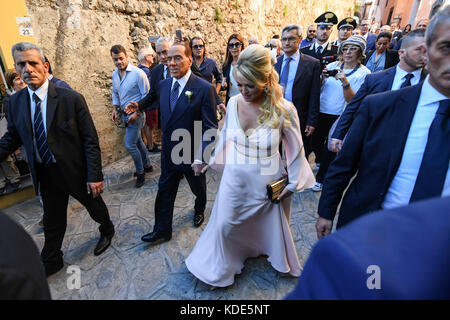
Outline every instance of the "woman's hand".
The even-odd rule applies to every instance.
[[[338,71],[338,72],[335,76],[336,79],[341,81],[344,84],[348,82],[346,77],[345,72],[344,73],[341,69],[337,69]]]
[[[291,196],[294,193],[286,188],[285,187],[277,199],[278,200],[282,200],[283,198]]]

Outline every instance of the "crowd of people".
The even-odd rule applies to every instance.
[[[139,66],[132,65],[126,49],[118,43],[110,48],[110,55],[115,67],[112,77],[112,120],[125,126],[124,144],[134,163],[137,189],[145,185],[145,174],[153,170],[148,152],[161,152],[161,171],[155,203],[155,224],[152,231],[142,236],[143,241],[154,245],[171,240],[174,205],[180,180],[185,177],[195,198],[193,225],[198,228],[205,221],[206,195],[206,170],[212,169],[222,172],[220,184],[208,223],[186,261],[186,266],[195,277],[216,288],[233,285],[235,275],[241,273],[246,258],[264,255],[277,271],[298,277],[302,270],[289,226],[292,194],[309,189],[321,193],[316,228],[318,239],[330,234],[340,202],[338,229],[371,212],[400,207],[419,200],[450,195],[449,161],[450,65],[449,43],[450,7],[445,7],[430,21],[420,21],[416,29],[406,28],[393,36],[391,26],[382,27],[378,35],[369,32],[369,21],[346,17],[340,21],[333,12],[326,11],[307,27],[304,41],[301,26],[294,24],[286,26],[263,46],[255,36],[250,36],[247,47],[243,35],[233,33],[227,40],[224,61],[220,69],[215,60],[207,56],[207,43],[202,37],[178,38],[160,37],[154,45],[138,50]],[[42,49],[34,44],[21,42],[13,46],[12,51],[16,70],[10,81],[14,92],[7,103],[9,109],[7,129],[0,141],[0,161],[4,160],[23,145],[36,191],[42,197],[45,241],[41,256],[46,276],[50,276],[63,268],[62,242],[66,227],[68,196],[72,195],[86,207],[92,219],[99,223],[100,239],[94,251],[97,256],[109,247],[115,232],[106,206],[100,194],[103,187],[100,149],[96,129],[83,96],[52,75]],[[275,200],[268,197],[267,187],[279,180],[283,183],[280,193]],[[179,132],[187,133],[193,142],[180,148]],[[153,130],[158,128],[162,131],[161,147],[154,141]],[[330,37],[335,24],[338,30],[338,38],[331,43]]]

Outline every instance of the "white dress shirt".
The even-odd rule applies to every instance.
[[[174,86],[175,82],[178,82],[180,86],[178,90],[178,98],[179,98],[190,77],[191,73],[191,72],[190,68],[187,73],[182,77],[178,79],[174,78],[171,79],[173,79],[171,88],[171,92]]]
[[[405,76],[409,73],[408,72],[404,70],[397,64],[396,68],[396,72],[394,78],[391,90],[396,90],[400,89],[401,86],[406,80]],[[420,68],[410,73],[413,74],[413,78],[411,78],[411,85],[415,85],[419,83],[422,71],[422,68]]]
[[[316,40],[313,45],[313,49],[315,53],[316,52],[318,47],[320,46],[322,47],[320,51],[321,55],[325,49],[328,45],[328,42],[325,43],[320,45],[319,42],[318,44]]]
[[[41,101],[41,111],[43,123],[44,127],[45,135],[47,135],[47,122],[46,124],[47,119],[46,115],[47,107],[47,101],[49,81],[48,78],[41,87],[34,91],[27,87],[28,92],[30,97],[30,108],[31,118],[33,133],[35,132],[34,123],[34,117],[36,108],[36,104],[33,98],[34,92],[38,96]],[[42,163],[42,161],[38,151],[37,143],[35,138],[33,139],[35,150],[35,154],[37,162]],[[51,154],[52,160],[52,162],[56,162],[54,158],[53,154]]]
[[[439,106],[439,102],[448,98],[436,90],[429,82],[429,75],[424,82],[415,113],[410,128],[403,153],[400,165],[392,181],[384,200],[382,204],[382,209],[388,209],[408,205],[412,194],[419,171],[427,142],[429,130]],[[442,197],[450,195],[450,166],[447,172],[446,177],[442,193]]]

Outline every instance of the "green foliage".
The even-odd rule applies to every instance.
[[[223,19],[222,21],[222,14],[220,8],[216,7],[215,10],[215,17],[214,19],[216,23],[222,23]]]
[[[287,11],[288,9],[286,4],[283,9],[283,16],[286,17],[287,15]]]
[[[238,1],[236,1],[233,3],[233,7],[236,9],[240,8],[239,7],[239,5]]]

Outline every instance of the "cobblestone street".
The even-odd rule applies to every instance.
[[[193,228],[194,198],[184,178],[181,182],[175,205],[172,240],[157,246],[148,245],[140,240],[142,235],[151,231],[154,223],[154,203],[160,171],[159,164],[159,155],[151,155],[155,171],[147,175],[146,185],[139,189],[134,188],[135,181],[132,177],[134,167],[130,156],[105,168],[105,187],[103,195],[116,229],[111,248],[97,258],[92,254],[99,237],[97,225],[78,202],[71,198],[69,205],[68,225],[63,245],[65,268],[48,279],[53,299],[238,299],[281,299],[294,288],[298,279],[279,273],[273,269],[264,256],[247,260],[242,274],[237,276],[234,284],[227,288],[211,290],[209,286],[196,279],[186,268],[184,261],[191,251],[207,223],[221,176],[210,170],[207,174],[208,192],[208,203],[205,215],[205,223],[198,229]],[[320,193],[315,193],[309,190],[293,196],[293,201],[290,225],[300,261],[304,264],[312,247],[317,240],[315,231],[316,209]],[[38,225],[42,215],[42,209],[38,199],[33,199],[7,209],[5,213],[21,224],[33,238],[40,250],[44,243],[43,228]],[[67,286],[68,273],[66,268],[71,265],[79,266],[81,270],[81,288],[70,290]]]

